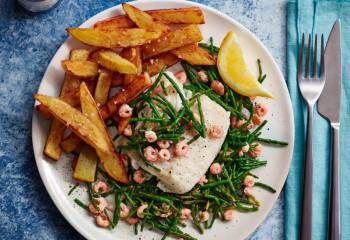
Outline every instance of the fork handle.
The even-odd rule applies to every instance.
[[[306,147],[304,165],[303,193],[302,200],[302,210],[300,230],[300,240],[308,240],[312,239],[312,191],[313,187],[312,184],[313,180],[312,175],[313,177],[313,161],[312,146],[313,124],[313,105],[308,103],[308,115],[307,126],[306,143]]]
[[[332,159],[331,178],[330,197],[329,220],[329,240],[341,240],[340,219],[340,170],[339,147],[339,127],[340,127],[339,123],[331,123],[332,133]]]

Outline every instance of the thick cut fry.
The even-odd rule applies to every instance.
[[[94,96],[95,100],[98,105],[102,105],[105,104],[108,98],[109,90],[111,85],[112,77],[112,73],[109,71],[105,69],[100,69],[99,75],[96,86]]]
[[[143,62],[143,70],[148,72],[150,76],[153,76],[159,73],[161,69],[165,66],[169,67],[179,62],[179,58],[176,57],[176,56],[169,52],[167,52],[148,59]]]
[[[123,58],[113,51],[109,50],[102,50],[98,52],[98,63],[107,69],[111,70],[112,71],[116,71],[121,73],[130,74],[135,74],[137,73],[137,69],[135,65],[129,61]]]
[[[68,104],[62,101],[57,98],[44,95],[40,94],[35,94],[35,99],[42,103],[50,112],[53,116],[64,124],[89,145],[102,152],[109,152],[109,147],[105,140],[103,135],[99,129],[99,128],[94,125],[86,116],[76,109],[72,107]]]
[[[197,25],[188,25],[188,26],[181,28],[173,30],[161,36],[159,39],[151,41],[150,43],[143,46],[143,57],[148,58],[159,54],[165,52],[184,46],[190,44],[198,42],[202,40],[202,35],[200,30]]]
[[[62,149],[67,153],[70,153],[74,151],[78,147],[81,142],[81,141],[80,137],[79,137],[73,133],[70,133],[66,138],[62,140],[61,145]]]
[[[59,143],[60,143],[63,137],[65,126],[58,121],[53,121],[50,128],[49,134],[47,138],[44,150],[45,155],[53,159],[54,160],[59,160],[62,151]]]
[[[164,33],[170,30],[170,28],[166,25],[165,24],[158,21],[154,21],[153,17],[147,13],[129,4],[125,3],[122,4],[124,10],[128,16],[138,27],[151,31],[160,31]]]
[[[158,38],[161,34],[161,31],[151,32],[144,29],[135,28],[127,29],[118,29],[107,31],[97,29],[79,28],[68,28],[67,30],[70,34],[72,36],[83,43],[89,45],[98,47],[113,48],[137,46],[145,44],[145,43]]]
[[[205,18],[202,10],[198,7],[191,7],[187,8],[167,9],[150,10],[145,12],[151,15],[154,19],[162,22],[166,24],[204,24],[205,22]]]
[[[134,99],[146,89],[151,86],[152,82],[147,73],[142,73],[144,74],[137,75],[129,85],[125,87],[124,91],[119,92],[110,99],[109,100],[106,104],[101,107],[100,112],[101,115],[104,120],[108,119],[111,115],[115,113],[120,105],[130,101]]]
[[[193,65],[215,65],[216,63],[213,57],[205,50],[200,47],[196,44],[191,44],[172,50],[171,52],[179,58],[188,62]]]
[[[80,101],[79,96],[79,90],[77,89],[73,89],[72,91],[68,92],[64,95],[62,95],[58,98],[61,100],[65,102],[74,107],[78,105]],[[52,116],[45,106],[41,104],[40,104],[36,106],[36,109],[43,115],[47,118],[52,118]]]
[[[65,71],[69,74],[78,77],[86,79],[90,79],[94,77],[98,74],[98,64],[94,62],[90,61],[78,61],[66,60],[62,60],[62,65]]]
[[[128,182],[128,178],[122,162],[115,151],[114,145],[111,138],[109,134],[106,126],[99,113],[99,111],[94,100],[85,84],[86,83],[82,83],[80,87],[80,98],[82,110],[85,115],[90,119],[100,131],[104,137],[104,141],[108,144],[109,148],[109,152],[102,152],[97,149],[96,150],[97,155],[99,156],[100,160],[108,174],[114,179],[121,182],[126,183]]]
[[[137,70],[137,74],[141,74],[142,70],[142,63],[141,48],[139,47],[132,47],[128,48],[124,48],[120,53],[120,56],[126,59],[131,62],[136,66]],[[126,74],[125,76],[124,74],[123,85],[125,86],[129,84],[133,79],[136,76],[133,74]]]
[[[59,160],[62,150],[60,144],[63,137],[64,132],[65,128],[57,119],[53,119],[48,136],[44,149],[44,154],[49,157],[55,160]],[[61,95],[68,96],[64,101],[74,106],[79,103],[79,87],[80,83],[80,79],[68,74],[65,74],[65,77],[61,91]],[[70,53],[69,59],[74,61],[77,60],[86,60],[89,54],[89,51],[85,49],[73,49]],[[51,114],[47,111],[46,107],[40,104],[37,109],[42,112],[45,111],[46,115],[51,117]],[[75,93],[71,95],[68,94],[73,91],[75,91]]]
[[[120,116],[118,123],[117,129],[119,134],[123,134],[124,130],[125,130],[129,123],[130,118],[121,118]]]
[[[81,181],[90,182],[94,182],[95,180],[95,176],[97,165],[97,156],[95,150],[88,145],[84,145],[81,150],[78,157],[76,165],[73,172],[73,177],[78,180]]]
[[[163,9],[144,11],[153,17],[153,19],[157,20],[165,24],[202,24],[205,22],[204,15],[202,11],[199,7],[192,7],[188,8],[168,9]],[[94,26],[95,28],[103,30],[114,30],[118,28],[130,28],[135,26],[134,22],[129,19],[126,15],[121,15],[97,22]]]

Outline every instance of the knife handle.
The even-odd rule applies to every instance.
[[[341,240],[340,211],[340,169],[339,146],[339,130],[340,126],[339,123],[331,123],[332,133],[332,159],[331,166],[332,164],[331,173],[331,183],[330,192],[329,225],[329,240]]]
[[[304,164],[304,171],[303,188],[302,203],[302,207],[300,231],[300,240],[308,240],[312,239],[312,194],[313,188],[312,184],[313,180],[313,157],[312,150],[313,122],[313,105],[308,104],[308,114],[307,127],[306,144]]]

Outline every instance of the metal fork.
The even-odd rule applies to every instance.
[[[298,70],[297,75],[299,85],[299,89],[307,105],[308,117],[307,123],[306,146],[304,168],[302,207],[301,223],[300,228],[300,240],[308,240],[312,239],[312,182],[313,172],[312,168],[313,164],[312,148],[313,116],[314,106],[322,91],[325,83],[325,73],[324,50],[324,37],[322,33],[321,40],[320,60],[319,75],[317,72],[317,35],[314,36],[313,67],[312,77],[310,72],[311,58],[311,33],[308,37],[308,44],[306,68],[306,75],[303,74],[304,44],[305,37],[303,33],[301,45],[299,52]]]

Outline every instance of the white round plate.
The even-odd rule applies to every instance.
[[[227,239],[228,236],[232,236],[236,239],[243,239],[253,232],[264,219],[272,208],[283,186],[289,170],[292,155],[294,139],[294,129],[293,116],[290,99],[284,79],[276,63],[269,52],[255,36],[239,23],[227,16],[209,7],[188,1],[176,0],[155,0],[151,1],[139,1],[130,3],[144,10],[151,9],[188,7],[193,6],[201,7],[205,15],[206,23],[200,26],[206,42],[212,35],[218,46],[228,30],[233,30],[239,38],[247,60],[253,71],[257,74],[256,58],[260,58],[263,66],[263,71],[267,74],[267,78],[263,85],[275,95],[275,100],[258,99],[267,102],[270,110],[267,117],[268,123],[262,136],[288,141],[289,145],[285,147],[278,147],[264,146],[262,158],[268,160],[267,166],[259,168],[254,172],[259,176],[261,181],[271,185],[278,191],[274,194],[258,188],[254,189],[257,199],[262,203],[259,211],[252,213],[235,213],[234,221],[228,222],[217,221],[212,229],[205,231],[204,235],[200,235],[191,225],[184,230],[199,239]],[[120,240],[133,239],[159,239],[158,233],[146,229],[136,237],[133,232],[133,228],[123,222],[119,223],[117,229],[109,230],[96,227],[93,218],[86,211],[75,204],[73,200],[76,196],[87,201],[87,197],[83,187],[70,196],[67,195],[69,188],[76,182],[72,179],[70,163],[72,156],[63,155],[62,159],[56,162],[44,157],[43,152],[50,122],[42,117],[34,110],[32,125],[32,131],[33,147],[37,166],[45,186],[54,202],[63,215],[75,229],[88,239]],[[64,72],[61,66],[61,60],[68,58],[71,49],[85,46],[69,37],[58,50],[48,67],[37,92],[53,96],[57,96],[64,77]],[[91,27],[97,21],[123,13],[122,8],[119,4],[94,16],[81,25],[81,27]]]

